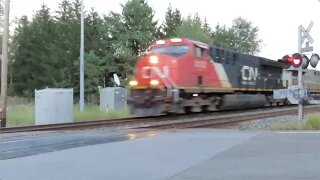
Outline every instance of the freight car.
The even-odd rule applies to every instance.
[[[266,106],[274,106],[286,104],[286,100],[279,100],[273,99],[273,90],[285,88],[286,85],[282,76],[285,65],[280,62],[248,54],[244,54],[231,50],[216,46],[212,46],[196,41],[188,39],[176,39],[158,40],[151,47],[150,52],[142,57],[138,60],[135,67],[134,80],[130,81],[130,95],[128,101],[131,108],[131,113],[139,115],[157,115],[165,113],[179,113],[192,112],[213,111],[229,109],[239,109],[254,108]]]

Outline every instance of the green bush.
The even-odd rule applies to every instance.
[[[295,120],[295,121],[283,123],[277,123],[273,125],[269,128],[272,130],[320,130],[320,115],[318,114],[310,115],[306,116],[304,121]]]
[[[298,121],[291,122],[281,123],[277,123],[271,126],[270,129],[273,130],[301,130],[308,129],[308,128],[304,122],[300,122],[297,120]]]
[[[320,116],[318,115],[312,115],[314,116],[310,116],[307,121],[306,123],[308,127],[309,126],[311,129],[316,130],[320,130]]]

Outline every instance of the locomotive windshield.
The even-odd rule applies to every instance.
[[[165,54],[174,56],[178,57],[179,56],[185,55],[189,50],[189,46],[185,45],[180,45],[178,46],[169,46],[157,48],[152,49],[151,51],[157,53],[161,54]]]

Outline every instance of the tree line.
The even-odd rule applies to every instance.
[[[159,39],[177,37],[185,37],[211,44],[219,45],[245,53],[253,54],[259,52],[261,41],[258,37],[259,29],[251,22],[238,16],[234,19],[231,28],[224,25],[218,25],[213,28],[208,24],[206,19],[201,19],[198,14],[182,17],[180,10],[169,5],[165,15],[164,22],[160,22],[153,17],[155,13],[146,0],[130,0],[121,5],[122,9],[121,13],[111,12],[107,15],[99,13],[93,9],[85,13],[85,93],[87,98],[97,97],[98,86],[113,86],[112,74],[117,73],[124,85],[129,80],[137,57],[146,51],[154,40]],[[11,55],[9,81],[9,91],[11,95],[30,97],[34,95],[34,90],[48,87],[63,88],[74,88],[76,98],[79,94],[79,61],[81,5],[80,0],[62,0],[57,11],[52,12],[44,3],[31,19],[25,16],[19,18],[10,46]]]

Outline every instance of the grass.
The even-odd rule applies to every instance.
[[[100,112],[100,107],[98,106],[89,106],[85,107],[84,113],[83,111],[81,114],[80,110],[79,105],[78,105],[74,107],[74,121],[94,120],[110,119],[121,118],[131,117],[130,116],[128,108],[122,109],[124,110],[105,112]]]
[[[311,127],[313,130],[320,130],[320,116],[318,115],[314,115],[309,117],[307,122],[307,126]]]
[[[96,120],[123,118],[130,117],[130,114],[128,108],[123,109],[123,110],[107,112],[100,112],[100,110],[99,106],[95,105],[96,106],[86,106],[84,112],[80,113],[79,105],[75,105],[73,111],[74,121]],[[35,109],[34,104],[30,104],[26,105],[20,105],[10,106],[8,109],[7,118],[8,126],[10,127],[14,126],[33,125],[35,124],[35,114],[34,116]]]
[[[301,121],[297,120],[293,122],[289,123],[279,123],[271,127],[272,130],[320,130],[320,115],[318,114],[314,115],[312,115],[306,116],[304,121]]]
[[[34,105],[32,104],[28,105],[21,105],[9,106],[7,113],[7,118],[8,126],[16,126],[29,125],[33,125],[35,116],[34,113]]]

